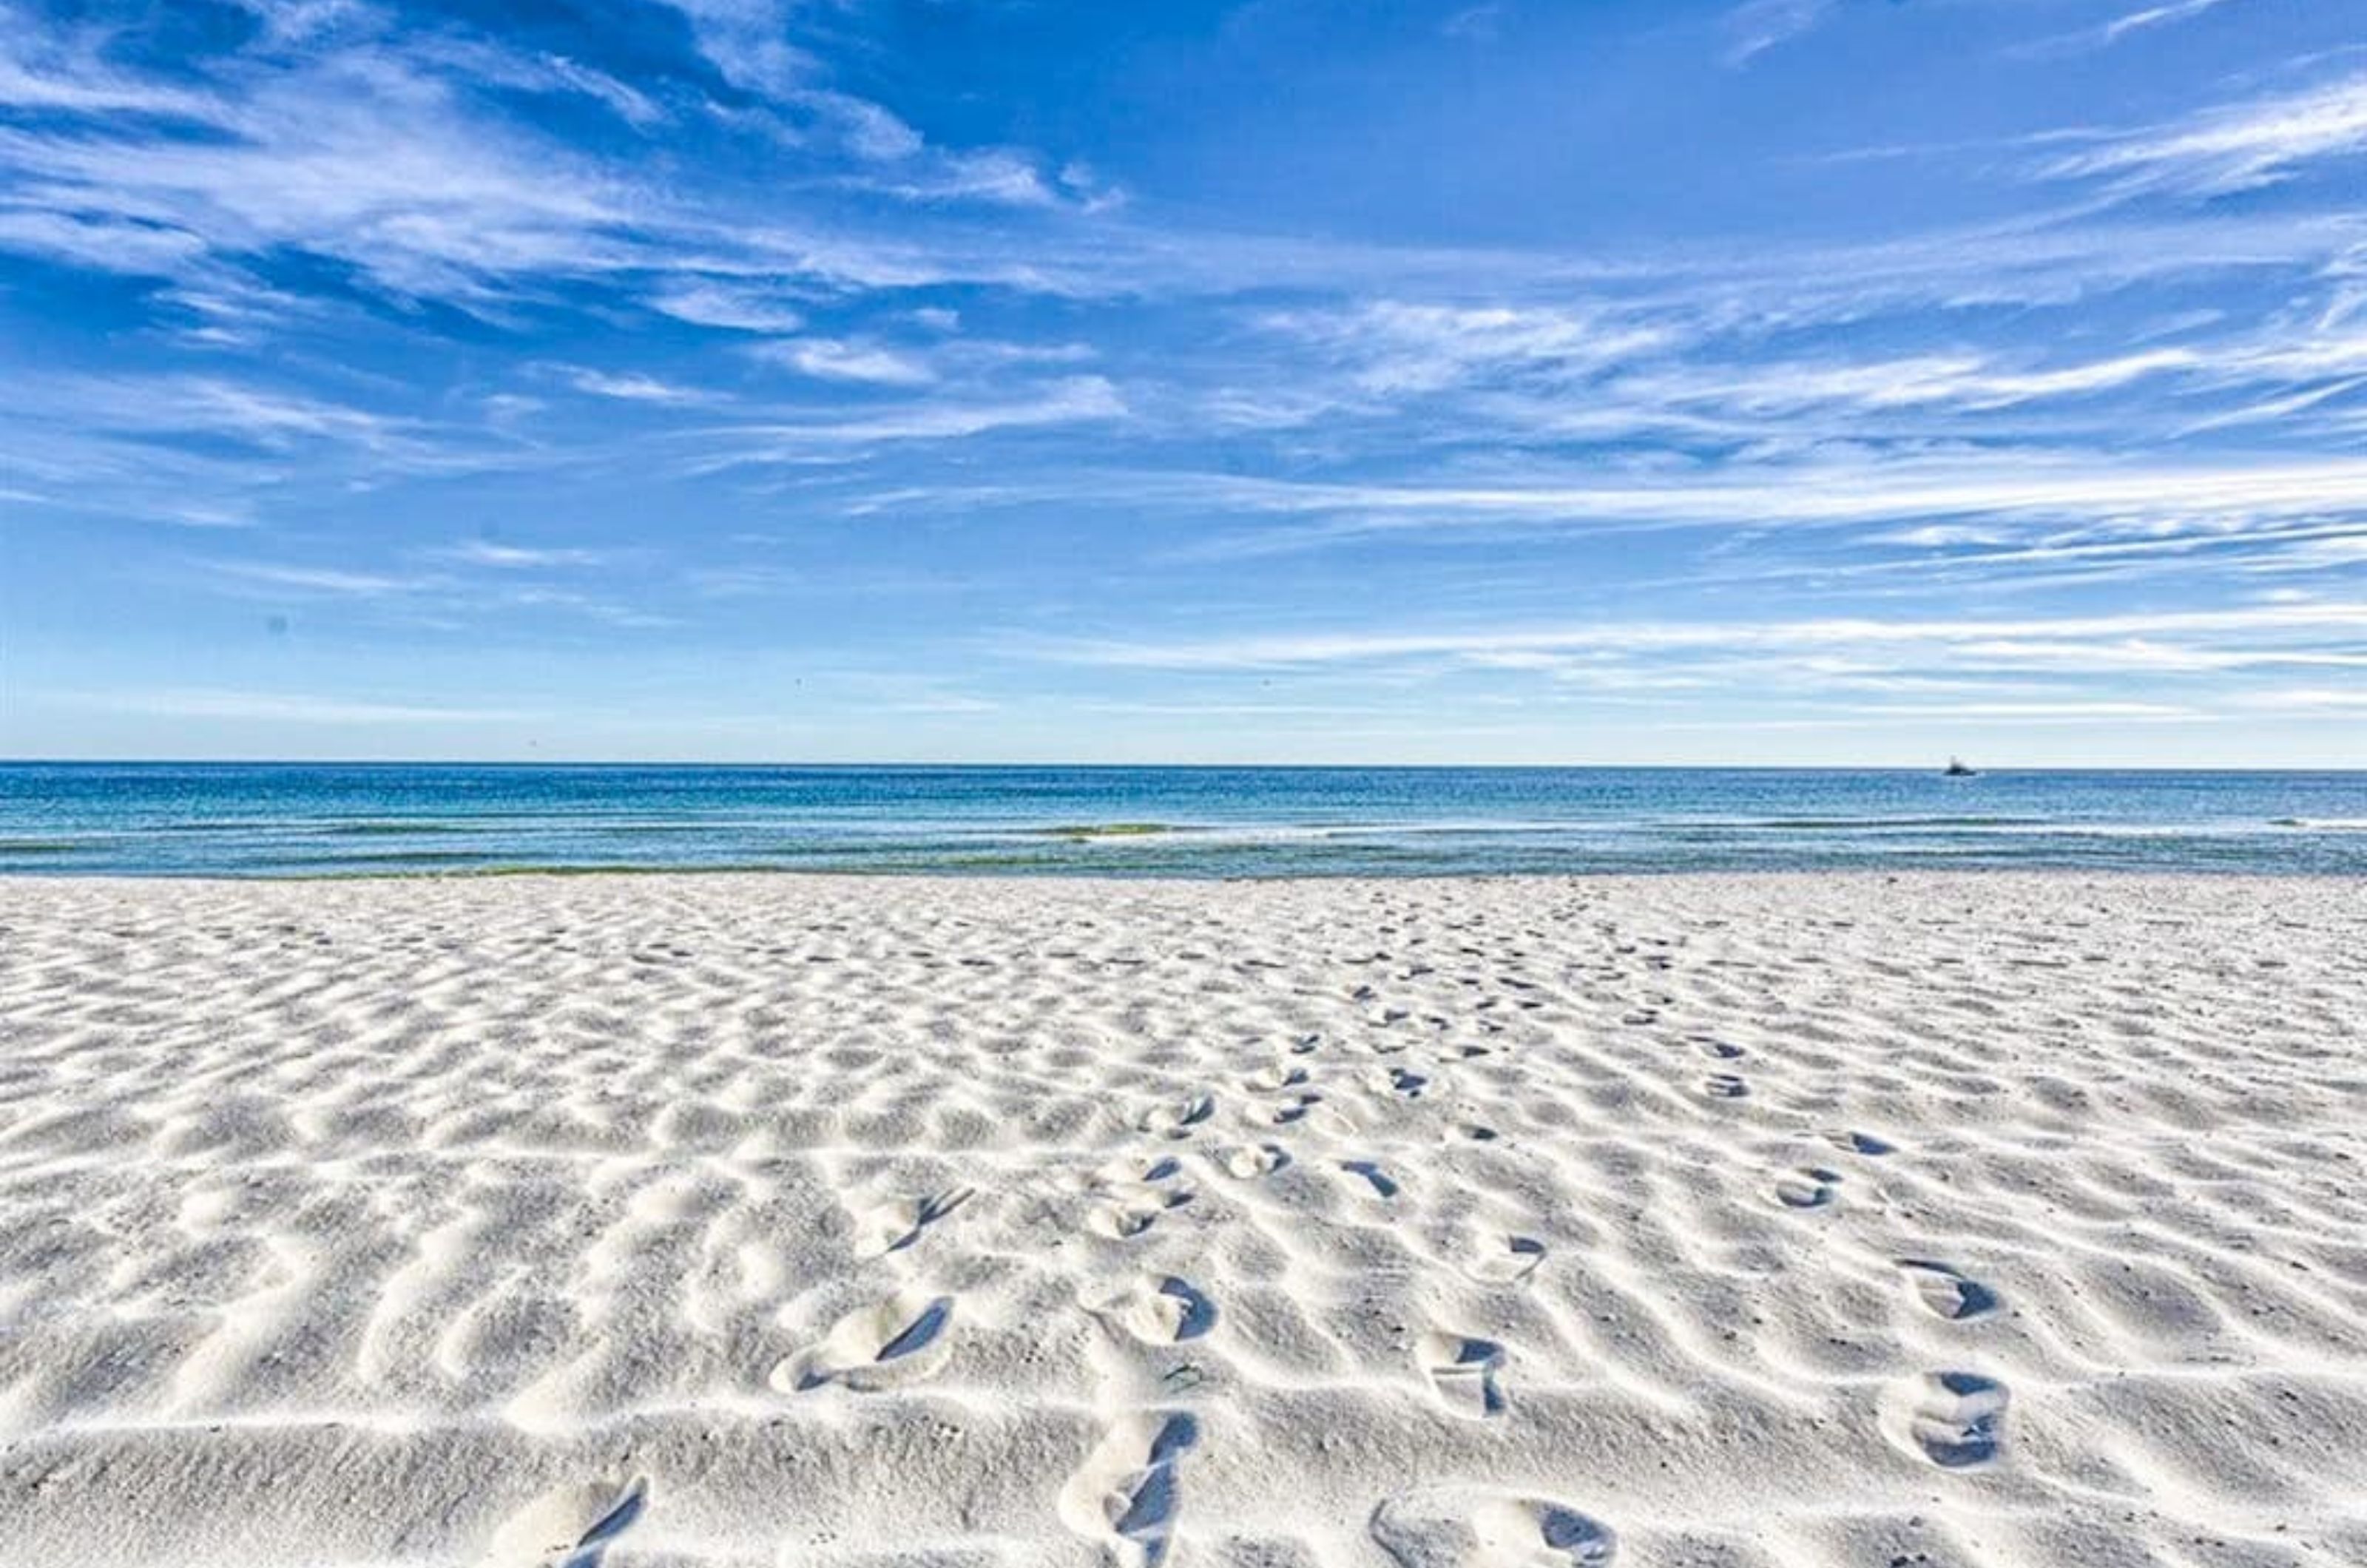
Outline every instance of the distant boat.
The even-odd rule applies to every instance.
[[[1952,757],[1942,772],[1945,777],[1957,778],[1976,776],[1977,771],[1966,764],[1959,758]]]

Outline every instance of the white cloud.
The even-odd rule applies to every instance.
[[[2044,639],[2045,660],[2066,650],[2092,650],[2106,658],[2116,642],[2183,637],[2221,637],[2230,634],[2348,636],[2367,653],[2367,603],[2306,602],[2198,610],[2005,619],[1897,620],[1854,617],[1748,622],[1600,622],[1582,625],[1447,632],[1285,634],[1165,643],[1057,640],[1021,644],[1018,650],[1059,661],[1109,666],[1172,669],[1252,669],[1437,657],[1501,661],[1507,656],[1590,651],[1624,654],[1691,652],[1749,657],[1881,648],[1954,647],[2012,663],[2015,638]],[[2316,649],[2254,649],[2255,662],[2308,662]]]
[[[753,333],[790,333],[805,325],[801,312],[779,302],[766,291],[705,280],[692,280],[661,288],[648,301],[653,309],[682,321],[697,324]]]
[[[2367,689],[2286,688],[2257,694],[2249,699],[2255,705],[2308,713],[2367,711]]]
[[[1499,39],[1508,6],[1500,0],[1490,0],[1451,14],[1440,26],[1439,31],[1442,37],[1480,44],[1493,43]]]
[[[1228,512],[1321,514],[1328,520],[1314,531],[1218,541],[1214,548],[1236,553],[1297,547],[1372,534],[1492,525],[1700,527],[1922,523],[1980,518],[2068,518],[2158,528],[2248,519],[2356,513],[2367,509],[2367,460],[2354,457],[2122,463],[2031,451],[1999,456],[1731,465],[1716,468],[1576,482],[1544,477],[1490,484],[1420,485],[1278,480],[1222,475],[1140,477],[1122,483],[1132,499]]]
[[[995,400],[949,400],[914,403],[856,418],[818,418],[807,421],[726,426],[699,433],[702,442],[717,450],[688,466],[693,473],[711,472],[747,464],[808,462],[816,451],[921,441],[958,440],[1000,431],[1044,428],[1118,419],[1127,412],[1125,401],[1107,379],[1095,376],[1068,378],[1022,396]]]
[[[811,56],[788,41],[791,0],[665,0],[690,21],[702,51],[728,81],[749,90],[778,96],[789,95],[809,82],[818,68]]]
[[[616,265],[629,245],[621,236],[638,200],[549,147],[523,147],[514,135],[465,115],[447,87],[381,57],[343,58],[307,71],[258,73],[237,96],[201,102],[204,138],[88,134],[67,130],[0,131],[0,162],[51,209],[88,221],[181,231],[221,256],[246,255],[285,244],[345,261],[396,292],[470,294],[499,276]]]
[[[434,551],[437,557],[468,564],[506,569],[530,569],[550,567],[589,567],[604,564],[609,558],[606,552],[575,547],[535,547],[508,545],[496,540],[478,538]]]
[[[85,31],[53,33],[40,28],[36,20],[11,8],[0,9],[0,104],[15,108],[95,114],[136,114],[207,118],[220,112],[220,105],[203,94],[147,81],[104,65],[93,46],[98,35]]]
[[[2130,188],[2157,188],[2205,196],[2238,191],[2283,181],[2312,162],[2356,156],[2367,150],[2367,74],[2357,74],[2298,92],[2218,107],[2195,118],[2107,138],[2096,148],[2054,159],[2044,171],[2058,177],[2109,177]]]
[[[928,366],[915,358],[875,344],[821,339],[803,339],[761,345],[756,351],[762,357],[818,378],[900,387],[925,386],[937,378]]]
[[[2100,30],[2101,42],[2116,42],[2130,34],[2189,19],[2217,8],[2227,0],[2169,0],[2164,3],[2128,12],[2106,23]]]
[[[1059,204],[1060,197],[1046,182],[1031,159],[1009,150],[991,149],[971,152],[945,153],[923,163],[898,165],[892,173],[860,181],[877,189],[918,203],[975,201],[1016,208],[1048,208]]]
[[[65,699],[74,705],[151,716],[301,724],[368,726],[389,724],[500,723],[531,721],[543,716],[524,710],[429,705],[300,694],[198,687],[167,688],[70,694]]]
[[[344,569],[264,562],[217,561],[208,563],[210,570],[221,576],[263,586],[334,596],[376,597],[411,592],[426,585],[420,580]]]
[[[1743,66],[1770,49],[1809,31],[1820,25],[1835,7],[1836,0],[1748,0],[1726,16],[1724,26],[1730,40],[1724,58],[1728,66]]]
[[[204,241],[180,229],[40,209],[0,210],[0,250],[35,254],[96,270],[164,276],[184,273],[207,252]]]
[[[639,373],[610,373],[584,367],[568,367],[562,372],[571,385],[588,394],[618,400],[672,405],[691,405],[714,401],[713,393],[664,381]]]
[[[1670,329],[1602,308],[1502,304],[1483,307],[1378,299],[1346,310],[1304,310],[1270,314],[1262,324],[1331,354],[1352,367],[1355,386],[1364,392],[1387,395],[1436,391],[1489,373],[1540,374],[1558,378],[1582,376],[1670,344]]]
[[[23,377],[13,382],[14,394],[0,400],[17,413],[60,420],[85,431],[100,430],[149,434],[200,434],[236,440],[277,452],[316,441],[387,453],[414,448],[422,429],[416,423],[303,394],[265,388],[224,377],[170,374],[147,377],[73,376],[44,378]]]

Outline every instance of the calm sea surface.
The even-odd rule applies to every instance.
[[[808,767],[162,764],[0,764],[0,873],[252,876],[482,872],[515,868],[725,868],[1189,876],[1616,872],[1825,867],[2033,867],[2367,874],[2367,773],[2003,772],[1950,780],[1932,771]]]

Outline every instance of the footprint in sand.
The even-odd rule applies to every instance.
[[[1400,1190],[1399,1183],[1383,1170],[1376,1163],[1367,1160],[1341,1161],[1341,1169],[1366,1182],[1374,1193],[1384,1200],[1394,1199]]]
[[[1270,1092],[1303,1084],[1308,1080],[1305,1068],[1274,1064],[1252,1072],[1244,1081],[1244,1087],[1254,1092]]]
[[[1523,1281],[1535,1272],[1547,1252],[1544,1244],[1531,1237],[1487,1230],[1472,1232],[1464,1249],[1463,1271],[1472,1280],[1482,1284],[1501,1285]]]
[[[505,1522],[497,1531],[481,1562],[482,1568],[601,1568],[607,1549],[638,1520],[646,1507],[649,1487],[646,1478],[636,1478],[625,1486],[585,1484],[562,1486],[546,1494]]]
[[[1969,1321],[1987,1316],[1997,1309],[1999,1301],[1994,1291],[1940,1262],[1919,1259],[1900,1259],[1897,1266],[1919,1303],[1934,1315],[1953,1321]]]
[[[1285,1125],[1302,1121],[1324,1098],[1319,1093],[1304,1091],[1276,1105],[1262,1108],[1253,1113],[1274,1125]]]
[[[1441,1399],[1451,1408],[1466,1416],[1484,1417],[1499,1415],[1506,1404],[1501,1377],[1506,1358],[1503,1347],[1492,1341],[1444,1330],[1426,1333],[1416,1344],[1416,1358]]]
[[[958,1188],[934,1193],[890,1198],[873,1206],[860,1215],[856,1224],[858,1255],[868,1258],[912,1247],[930,1225],[947,1215],[973,1196],[973,1189]]]
[[[1221,1157],[1223,1168],[1231,1177],[1245,1180],[1265,1176],[1282,1168],[1290,1162],[1289,1155],[1277,1145],[1266,1145],[1237,1146],[1225,1152]]]
[[[1199,1094],[1149,1108],[1140,1113],[1136,1120],[1137,1130],[1179,1137],[1186,1135],[1189,1128],[1207,1121],[1214,1113],[1214,1100],[1206,1094]]]
[[[1466,1498],[1442,1493],[1386,1501],[1375,1510],[1367,1529],[1374,1542],[1401,1568],[1607,1568],[1616,1557],[1616,1537],[1608,1525],[1562,1505],[1539,1499],[1492,1495]]]
[[[1179,1466],[1182,1457],[1198,1442],[1198,1424],[1191,1415],[1152,1413],[1123,1418],[1109,1433],[1063,1489],[1057,1505],[1060,1518],[1076,1534],[1104,1544],[1125,1568],[1158,1568],[1172,1548],[1180,1506]]]
[[[1779,1178],[1774,1184],[1774,1195],[1786,1207],[1805,1210],[1827,1207],[1835,1201],[1841,1179],[1839,1173],[1819,1168],[1805,1168]]]
[[[1895,1152],[1896,1145],[1871,1134],[1852,1130],[1838,1130],[1825,1134],[1827,1141],[1841,1151],[1874,1157],[1885,1156]]]
[[[842,1316],[819,1344],[783,1359],[774,1368],[768,1382],[779,1393],[803,1392],[834,1382],[857,1392],[883,1389],[925,1378],[940,1368],[950,1351],[954,1298],[909,1290]]]
[[[1727,1099],[1738,1099],[1748,1096],[1749,1089],[1747,1081],[1736,1074],[1711,1074],[1704,1081],[1704,1092],[1713,1098]]]
[[[1701,1051],[1713,1059],[1729,1061],[1738,1060],[1747,1055],[1743,1047],[1724,1041],[1709,1040],[1697,1043]]]
[[[2001,1447],[2009,1392],[2001,1382],[1966,1371],[1942,1371],[1902,1381],[1886,1392],[1880,1421],[1886,1437],[1901,1450],[1944,1469],[1965,1469],[1984,1465],[1996,1458]]]
[[[1217,1314],[1214,1302],[1181,1277],[1145,1275],[1085,1303],[1089,1311],[1149,1344],[1172,1344],[1200,1337],[1215,1326]]]
[[[1178,1174],[1183,1168],[1181,1163],[1171,1155],[1123,1156],[1106,1162],[1093,1174],[1092,1184],[1107,1187],[1161,1182]]]
[[[1169,1209],[1189,1202],[1193,1195],[1188,1190],[1167,1190],[1144,1181],[1111,1186],[1087,1213],[1086,1224],[1095,1234],[1113,1239],[1128,1239],[1149,1229]]]

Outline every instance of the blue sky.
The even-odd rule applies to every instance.
[[[1536,0],[1436,4],[827,0],[0,5],[0,750],[21,756],[1831,762],[2367,764],[2367,3],[2352,0]]]

